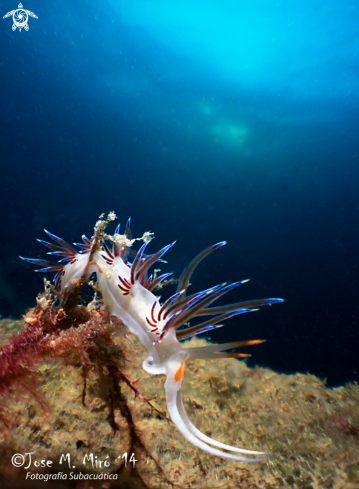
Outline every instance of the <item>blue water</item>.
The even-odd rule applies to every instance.
[[[252,362],[285,372],[309,372],[327,378],[330,386],[359,378],[358,339],[359,148],[358,133],[359,69],[359,4],[351,1],[304,0],[300,2],[252,0],[154,0],[63,2],[25,0],[24,6],[39,17],[29,17],[29,31],[12,31],[12,18],[0,19],[0,112],[1,202],[0,315],[18,317],[33,304],[43,279],[17,256],[40,257],[45,251],[35,238],[44,239],[43,227],[73,243],[85,232],[89,236],[99,213],[115,210],[122,224],[131,216],[136,237],[150,229],[157,235],[150,248],[152,252],[177,239],[162,270],[174,272],[175,277],[200,250],[225,239],[229,243],[202,262],[193,279],[193,292],[228,280],[253,279],[230,294],[227,302],[266,297],[284,297],[285,303],[227,320],[227,326],[211,336],[216,342],[263,337],[268,343],[252,348]],[[18,5],[9,0],[1,5],[1,17]]]

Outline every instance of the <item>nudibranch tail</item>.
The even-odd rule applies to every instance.
[[[108,223],[116,218],[115,213],[109,213],[106,219],[101,216],[94,229],[94,234],[90,240],[83,234],[82,243],[71,246],[62,239],[45,231],[54,243],[38,240],[50,250],[49,254],[61,258],[56,264],[46,260],[21,258],[29,263],[42,266],[41,272],[56,272],[55,285],[61,295],[72,288],[77,279],[83,284],[95,273],[98,289],[110,315],[116,316],[136,336],[147,351],[147,357],[141,366],[150,374],[166,374],[165,390],[168,410],[172,420],[184,437],[200,448],[216,455],[241,461],[257,461],[262,459],[242,456],[237,453],[258,456],[262,456],[266,453],[233,447],[212,439],[199,431],[190,421],[185,411],[182,399],[181,388],[187,359],[246,358],[249,354],[227,351],[260,343],[264,340],[238,341],[204,347],[186,348],[179,341],[223,326],[222,322],[236,315],[257,311],[260,307],[284,301],[276,298],[252,300],[216,307],[211,304],[227,293],[249,280],[243,280],[229,284],[223,283],[202,291],[187,295],[190,279],[195,268],[206,256],[227,243],[223,241],[209,247],[197,255],[180,276],[175,294],[163,302],[152,292],[163,285],[171,274],[166,273],[156,277],[156,272],[148,277],[149,269],[157,262],[163,262],[162,256],[172,247],[174,243],[167,245],[153,255],[146,255],[145,251],[153,233],[147,232],[140,238],[132,239],[129,218],[125,228],[125,234],[121,236],[119,225],[112,237],[104,232]],[[191,326],[187,323],[202,316],[212,317]],[[139,251],[135,252],[129,248],[138,240],[143,241]],[[134,257],[132,263],[129,257]]]
[[[214,455],[235,460],[249,462],[260,461],[264,458],[252,458],[236,455],[229,452],[233,452],[256,455],[265,455],[265,452],[255,451],[238,448],[224,444],[205,435],[194,426],[189,419],[185,410],[183,403],[181,391],[166,388],[166,399],[168,410],[172,420],[185,438],[198,447]],[[227,452],[222,451],[227,450]]]
[[[241,453],[256,455],[265,455],[266,452],[243,449],[231,446],[218,441],[211,438],[204,434],[194,426],[188,417],[183,404],[182,393],[179,390],[177,398],[177,404],[180,415],[190,431],[199,439],[211,445],[230,451]],[[240,457],[239,460],[250,461],[259,461],[263,459],[249,459],[246,457]],[[222,452],[222,456],[226,456],[226,453]]]

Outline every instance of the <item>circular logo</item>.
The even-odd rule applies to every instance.
[[[22,9],[16,9],[13,15],[13,21],[17,28],[18,27],[20,29],[24,27],[27,23],[28,19],[28,15],[26,11]]]

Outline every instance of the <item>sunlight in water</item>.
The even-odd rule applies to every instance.
[[[239,124],[235,124],[230,122],[225,122],[225,123],[212,126],[212,133],[215,137],[215,141],[221,143],[225,145],[234,147],[239,146],[243,146],[247,139],[249,131],[247,127],[243,125]]]

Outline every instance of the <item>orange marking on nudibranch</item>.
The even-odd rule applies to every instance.
[[[243,344],[243,346],[251,346],[259,344],[265,342],[265,340],[259,339],[254,339],[252,340],[244,341]]]
[[[184,369],[185,362],[183,362],[178,369],[175,374],[175,381],[178,382],[183,377]]]
[[[233,353],[226,353],[226,357],[229,358],[247,358],[251,356],[250,354],[241,353],[237,353],[235,352]]]

